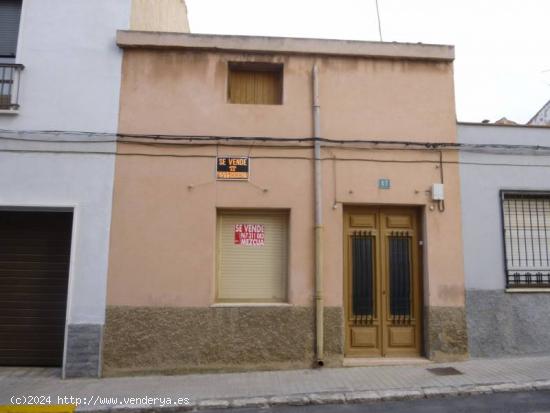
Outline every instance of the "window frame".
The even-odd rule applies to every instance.
[[[282,106],[284,103],[284,64],[276,62],[250,61],[228,61],[227,64],[226,89],[226,103],[233,105],[271,106]],[[278,77],[279,98],[277,103],[256,103],[234,102],[231,98],[231,76],[234,71],[265,72],[277,73]]]
[[[503,259],[505,282],[505,288],[506,292],[546,292],[550,291],[550,279],[548,282],[540,284],[534,283],[527,283],[519,285],[510,283],[510,273],[511,271],[508,264],[509,259],[507,251],[506,238],[506,226],[504,208],[504,203],[508,196],[514,197],[514,195],[527,198],[542,198],[550,200],[550,190],[535,190],[501,189],[499,192],[499,198],[501,225],[501,240]],[[548,222],[544,228],[550,230],[550,222]],[[550,251],[546,253],[548,257],[550,255]],[[546,271],[550,274],[550,270]],[[550,278],[550,275],[545,276]]]
[[[19,3],[18,5],[19,7],[18,14],[17,33],[15,37],[15,41],[14,48],[15,46],[15,51],[13,55],[0,55],[0,64],[15,64],[17,61],[21,35],[21,31],[23,16],[24,0],[14,0]]]
[[[215,263],[214,286],[213,306],[283,306],[290,305],[289,297],[291,249],[290,243],[291,231],[291,210],[278,208],[274,209],[256,208],[216,208],[216,227],[215,250]],[[220,278],[221,270],[220,263],[221,253],[222,231],[219,218],[224,215],[243,216],[256,214],[261,215],[277,215],[285,218],[286,226],[286,249],[285,253],[286,259],[285,272],[282,280],[284,296],[282,299],[226,299],[220,298]]]

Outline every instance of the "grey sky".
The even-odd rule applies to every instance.
[[[459,121],[479,121],[486,119],[494,121],[503,116],[524,124],[550,99],[550,0],[379,0],[384,41],[417,42],[456,45],[455,77],[457,113]],[[191,29],[194,33],[206,33],[378,40],[375,0],[187,0]]]

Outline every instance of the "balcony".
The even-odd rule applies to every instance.
[[[21,73],[24,68],[24,66],[20,64],[6,63],[0,63],[0,113],[17,113],[19,106],[19,94]]]

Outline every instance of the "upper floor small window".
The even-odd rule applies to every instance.
[[[550,193],[539,193],[509,192],[502,192],[503,227],[505,250],[506,282],[507,288],[531,288],[550,287]]]
[[[16,54],[19,29],[20,19],[21,14],[22,0],[0,0],[0,62],[9,63],[14,61]]]
[[[283,76],[283,66],[280,64],[258,63],[229,63],[228,90],[228,100],[230,103],[243,104],[254,104],[277,105],[282,104]]]

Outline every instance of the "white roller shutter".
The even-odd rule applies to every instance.
[[[283,212],[219,212],[218,217],[217,278],[217,299],[221,302],[286,302],[287,257],[288,253],[288,214]],[[251,229],[246,237],[235,233],[242,231],[246,232],[247,228]]]

